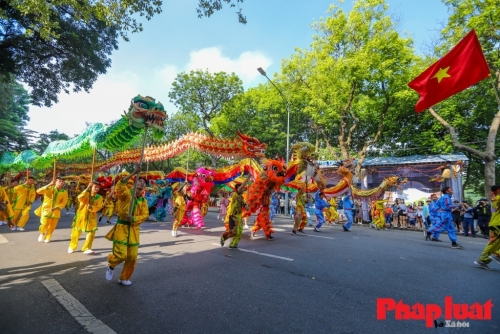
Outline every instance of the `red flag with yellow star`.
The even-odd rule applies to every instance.
[[[457,93],[486,78],[490,75],[490,70],[487,64],[478,39],[474,30],[472,30],[446,55],[431,66],[407,85],[421,95],[415,107],[416,111],[420,112]]]

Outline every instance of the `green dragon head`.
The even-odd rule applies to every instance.
[[[158,135],[160,131],[163,136],[165,128],[165,123],[167,116],[163,106],[160,102],[156,102],[154,98],[147,96],[138,95],[132,99],[130,107],[125,115],[128,120],[130,125],[135,127],[142,128],[146,126],[151,127]]]

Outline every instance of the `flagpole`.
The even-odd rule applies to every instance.
[[[134,208],[135,194],[137,187],[139,179],[140,174],[137,174],[135,180],[132,193],[131,202],[129,208],[128,216],[129,220],[129,222],[132,217],[133,210]],[[141,151],[140,159],[139,162],[139,166],[142,166],[146,141],[147,137],[147,133],[148,127],[146,126],[145,125],[144,136]]]

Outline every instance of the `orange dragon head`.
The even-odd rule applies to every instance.
[[[253,137],[243,134],[238,130],[237,133],[241,140],[242,144],[242,149],[247,156],[250,157],[264,157],[267,146],[265,143],[259,143],[261,142],[257,139]]]
[[[286,177],[287,167],[285,163],[282,159],[280,160],[275,160],[269,159],[264,161],[263,168],[265,174],[267,178],[270,182],[270,188],[279,189],[286,181]]]

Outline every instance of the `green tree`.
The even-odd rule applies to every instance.
[[[191,120],[195,124],[197,129],[203,130],[213,138],[216,134],[211,126],[212,119],[219,114],[225,105],[230,104],[237,95],[243,93],[242,82],[234,73],[230,74],[224,72],[220,72],[212,74],[207,71],[196,70],[189,73],[180,73],[176,78],[169,93],[170,101],[178,107],[180,113]],[[212,157],[212,164],[215,168],[216,162],[215,157]]]
[[[19,80],[31,87],[32,104],[49,106],[58,102],[57,96],[62,90],[68,92],[70,88],[76,92],[83,90],[89,91],[99,75],[105,73],[111,64],[110,55],[117,47],[120,34],[127,42],[129,33],[142,31],[142,25],[138,20],[138,15],[149,19],[161,12],[162,0],[61,0],[51,1],[29,0],[0,0],[0,79],[13,75]],[[209,16],[223,7],[221,1],[199,1],[198,16]],[[242,1],[222,0],[232,6]],[[240,10],[238,14],[241,22],[243,17]]]
[[[234,99],[233,103],[225,106],[220,114],[212,120],[212,126],[215,132],[225,137],[234,137],[238,129],[247,134],[258,139],[262,142],[268,144],[266,155],[269,157],[279,156],[284,158],[286,153],[287,117],[287,110],[282,98],[277,91],[271,84],[267,83],[250,89],[245,92]],[[290,101],[291,106],[290,110],[290,143],[307,140],[310,136],[311,131],[308,125],[311,118],[300,110],[300,101],[294,99]]]
[[[402,37],[398,34],[395,24],[387,13],[388,7],[384,0],[355,1],[352,11],[346,14],[340,7],[332,5],[329,10],[330,16],[312,24],[318,32],[308,50],[298,50],[292,57],[284,62],[282,71],[294,94],[302,95],[308,105],[303,110],[312,117],[317,134],[321,135],[332,151],[332,155],[347,159],[357,158],[358,162],[356,169],[358,174],[369,147],[377,143],[382,134],[385,120],[388,114],[395,114],[408,107],[413,94],[406,85],[411,77],[411,68],[417,60],[413,52],[411,39]],[[335,151],[332,143],[338,143],[339,152]]]
[[[30,135],[29,130],[25,131],[24,127],[29,119],[28,113],[30,100],[27,92],[22,85],[18,83],[10,77],[8,82],[0,82],[0,119],[2,120],[0,123],[0,151],[20,151],[28,149]]]
[[[488,194],[496,179],[496,164],[498,157],[498,150],[496,146],[497,135],[500,124],[500,99],[499,95],[500,85],[500,7],[498,1],[494,0],[442,0],[448,7],[451,14],[446,25],[442,31],[442,42],[436,50],[440,57],[445,53],[472,29],[476,31],[482,46],[484,54],[492,72],[489,78],[429,109],[430,113],[449,133],[452,145],[474,157],[475,163],[479,163],[484,169],[484,195]]]

